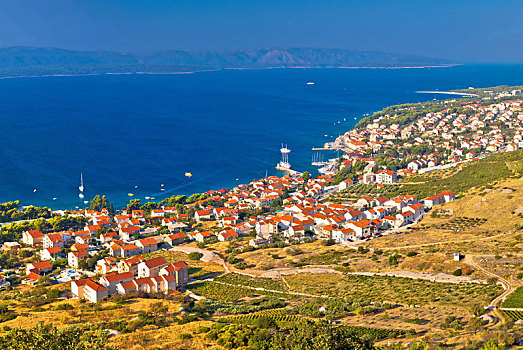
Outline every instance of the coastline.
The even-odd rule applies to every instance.
[[[397,66],[289,66],[259,67],[227,67],[212,69],[206,69],[186,71],[160,72],[151,71],[115,72],[91,73],[67,74],[52,74],[12,75],[0,75],[0,79],[35,78],[71,77],[80,77],[112,75],[180,75],[200,73],[233,70],[256,70],[299,69],[367,69],[371,70],[374,69],[378,70],[385,69],[393,69],[397,70],[402,69],[416,69],[439,68],[450,68],[465,65],[463,64],[447,64],[445,65]]]

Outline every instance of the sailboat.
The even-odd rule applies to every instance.
[[[78,187],[81,193],[82,192],[84,191],[83,179],[83,175],[81,172],[81,183],[79,187]]]

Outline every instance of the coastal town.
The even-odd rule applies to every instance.
[[[434,192],[429,191],[410,193],[400,190],[415,177],[466,165],[498,154],[514,152],[523,148],[523,100],[517,98],[518,92],[514,89],[509,100],[490,102],[465,99],[454,100],[460,105],[447,106],[448,101],[434,103],[440,110],[423,113],[423,108],[418,108],[416,118],[402,118],[400,113],[413,113],[416,107],[397,106],[398,115],[379,113],[359,123],[355,129],[347,132],[324,148],[343,150],[345,154],[336,161],[335,172],[312,177],[308,172],[266,177],[228,189],[211,190],[191,196],[173,196],[158,203],[133,200],[127,206],[115,212],[99,202],[99,195],[86,209],[52,211],[51,217],[73,222],[73,227],[64,230],[42,229],[30,224],[21,229],[17,240],[3,240],[2,251],[22,253],[29,258],[24,263],[2,268],[0,279],[0,289],[26,291],[44,285],[62,286],[60,296],[67,300],[80,300],[100,304],[120,296],[158,295],[169,296],[187,296],[197,301],[205,298],[192,291],[192,286],[201,283],[201,278],[192,276],[189,259],[202,259],[205,253],[212,254],[228,274],[242,274],[246,264],[224,256],[231,250],[249,251],[318,242],[328,246],[364,251],[364,244],[384,236],[405,235],[418,229],[426,214],[465,196],[461,189],[451,185]],[[175,260],[167,258],[174,250],[188,253],[187,259]],[[7,223],[2,229],[6,232],[17,223]],[[368,194],[352,190],[363,185]]]

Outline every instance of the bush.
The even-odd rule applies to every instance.
[[[198,332],[201,333],[206,333],[210,331],[210,328],[208,327],[203,326],[199,326],[198,328]]]
[[[495,277],[491,277],[486,279],[487,283],[487,284],[492,285],[498,284],[497,283],[498,279]]]
[[[331,246],[335,244],[335,241],[333,239],[330,239],[323,241],[323,245],[326,246]]]
[[[453,272],[454,277],[455,276],[462,276],[462,269],[459,268],[457,269]]]
[[[193,252],[189,253],[188,257],[192,260],[200,260],[203,256],[203,254],[199,252]]]
[[[418,253],[414,251],[411,251],[406,254],[408,257],[413,257],[417,255],[418,255]]]
[[[240,269],[245,269],[247,267],[247,263],[245,261],[241,261],[235,264],[234,265],[235,268]]]
[[[181,339],[191,339],[192,337],[192,335],[188,333],[182,333],[177,336]]]

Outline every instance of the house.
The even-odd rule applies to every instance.
[[[129,281],[133,280],[136,277],[130,272],[125,272],[123,273],[112,273],[108,275],[104,276],[100,278],[99,283],[108,289],[108,291],[109,295],[110,295],[116,292],[116,287],[118,283]]]
[[[178,245],[178,244],[182,244],[185,240],[185,236],[182,232],[178,232],[167,236],[164,238],[164,242],[165,242],[172,247]]]
[[[72,280],[71,283],[71,291],[77,298],[82,299],[84,298],[84,288],[88,279],[81,279],[79,280]]]
[[[415,204],[410,204],[403,208],[402,207],[402,212],[405,212],[410,211],[414,213],[413,221],[417,221],[421,219],[423,217],[424,213],[424,208],[423,204],[419,203],[413,203]]]
[[[193,236],[195,240],[196,240],[199,242],[203,242],[208,239],[209,239],[213,236],[211,232],[209,231],[205,231],[201,232],[198,232]]]
[[[119,239],[118,233],[113,231],[105,233],[104,233],[100,235],[100,240],[102,243],[106,243],[111,241],[114,240]]]
[[[204,220],[210,220],[211,218],[211,214],[209,210],[199,210],[201,211],[196,211],[195,216],[196,221],[199,222],[203,221]]]
[[[355,182],[351,179],[347,179],[345,180],[344,180],[338,184],[338,190],[344,190],[353,185],[354,183]]]
[[[107,274],[113,271],[117,271],[118,269],[118,261],[113,257],[109,257],[102,259],[98,260],[96,265],[95,268],[95,272],[101,274]]]
[[[38,230],[27,230],[29,231],[24,231],[22,235],[22,242],[25,244],[33,246],[43,242],[44,237],[43,233]]]
[[[355,236],[355,232],[353,229],[347,228],[338,228],[340,229],[336,229],[332,230],[332,239],[339,243],[345,242],[350,240],[351,238]]]
[[[3,275],[0,274],[0,290],[1,290],[11,285],[11,283],[5,279]]]
[[[410,211],[406,211],[396,215],[396,227],[400,227],[400,226],[409,224],[414,222],[414,212]]]
[[[68,254],[68,265],[73,268],[78,268],[79,266],[80,261],[84,261],[88,259],[89,257],[87,250],[82,250],[78,251],[70,251]]]
[[[33,285],[37,284],[36,283],[42,276],[33,272],[29,272],[31,273],[27,274],[25,279],[23,281],[22,279],[22,284]]]
[[[100,300],[109,296],[108,289],[102,285],[93,281],[89,279],[84,283],[83,289],[83,298],[91,302],[92,303],[96,303],[100,301]]]
[[[138,236],[141,230],[140,226],[129,226],[127,227],[121,227],[119,230],[119,234],[122,239],[128,241],[132,240],[134,236]]]
[[[376,183],[381,184],[392,184],[396,182],[398,178],[397,179],[397,174],[395,171],[387,170],[379,170],[376,175]]]
[[[219,241],[223,241],[232,240],[238,238],[238,233],[233,229],[228,229],[228,230],[220,232],[217,236],[217,237]]]
[[[373,229],[373,228],[369,220],[358,220],[360,221],[351,222],[347,222],[346,224],[347,228],[351,229],[355,232],[354,236],[359,237],[367,237],[371,235],[372,235]]]
[[[144,216],[144,211],[142,210],[132,210],[132,217],[135,218],[143,218]]]
[[[181,287],[185,287],[189,281],[188,267],[186,263],[182,261],[180,261],[173,264],[166,266],[161,269],[159,274],[160,276],[169,275],[174,275],[176,278],[176,285]]]
[[[158,249],[158,245],[156,241],[153,237],[149,237],[144,239],[139,240],[136,242],[136,246],[140,248],[141,253],[147,253],[155,251]]]
[[[118,272],[121,273],[126,272],[130,272],[135,276],[139,275],[138,274],[138,265],[142,262],[146,260],[141,256],[134,256],[125,260],[120,260],[118,263]]]
[[[34,263],[30,263],[26,265],[26,275],[27,275],[32,272],[39,275],[43,275],[52,271],[52,266],[49,262],[49,261],[45,260],[40,262]]]
[[[140,249],[137,245],[131,244],[121,245],[114,243],[109,247],[110,252],[113,257],[120,257],[124,258],[132,256],[137,255],[140,253]]]
[[[424,203],[426,207],[431,208],[435,205],[446,203],[455,200],[455,192],[447,190],[446,190],[442,192],[424,199],[423,202]]]
[[[57,233],[53,233],[51,234],[45,235],[43,239],[43,248],[51,248],[56,247],[63,248],[64,246],[64,240],[61,234]]]
[[[40,250],[40,255],[42,260],[49,260],[53,261],[55,260],[63,257],[63,255],[62,251],[60,247],[56,246],[57,247],[45,248],[41,251]]]
[[[167,266],[168,264],[166,260],[162,257],[157,257],[152,259],[144,261],[138,264],[138,277],[151,277],[158,276],[161,268]]]

